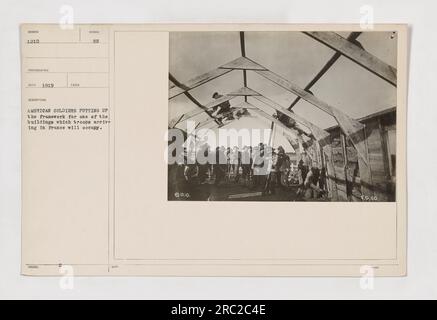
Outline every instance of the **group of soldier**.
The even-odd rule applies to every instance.
[[[193,199],[204,196],[208,189],[201,186],[210,185],[220,188],[220,186],[230,183],[240,184],[246,186],[249,190],[261,192],[263,195],[270,194],[275,194],[277,188],[284,190],[288,187],[289,181],[288,179],[291,167],[290,159],[282,146],[275,148],[261,142],[258,146],[230,147],[219,146],[212,150],[206,143],[194,152],[184,151],[184,161],[171,166],[169,172],[169,186],[172,197],[180,200],[188,198]],[[206,159],[206,161],[198,161],[198,159]]]
[[[282,146],[275,148],[263,143],[254,147],[250,146],[227,148],[223,146],[217,147],[212,151],[209,145],[205,144],[192,152],[188,152],[185,148],[182,161],[169,167],[169,198],[173,200],[208,200],[213,186],[217,190],[230,184],[237,184],[246,186],[249,190],[258,192],[264,195],[274,195],[278,188],[282,191],[289,190],[292,174],[297,178],[293,184],[297,187],[296,196],[306,200],[323,198],[326,194],[326,170],[322,167],[311,166],[310,162],[300,160],[297,166],[297,171],[291,172],[291,162],[289,157]],[[204,159],[204,161],[197,160]]]

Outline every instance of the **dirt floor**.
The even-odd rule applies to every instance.
[[[217,185],[212,181],[199,185],[190,187],[190,196],[192,201],[268,201],[294,201],[298,200],[296,195],[297,187],[280,188],[276,186],[274,194],[263,194],[261,187],[249,187],[243,183],[237,183],[233,181],[225,181],[221,182]]]

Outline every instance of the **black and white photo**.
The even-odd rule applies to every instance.
[[[295,31],[245,32],[170,32],[169,100],[168,200],[180,201],[365,201],[380,202],[395,201],[396,174],[397,32],[299,32]]]

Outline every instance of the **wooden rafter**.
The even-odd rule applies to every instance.
[[[242,57],[246,57],[245,37],[244,31],[241,31],[240,34],[240,44]],[[247,87],[247,71],[245,70],[243,70],[243,86],[246,87]],[[244,97],[245,102],[247,102],[247,96]]]
[[[226,69],[218,68],[201,75],[194,78],[184,83],[179,86],[176,86],[172,88],[170,88],[169,93],[169,99],[171,99],[183,93],[193,89],[201,85],[219,77],[233,70],[231,69]]]
[[[267,69],[263,67],[247,58],[243,56],[242,56],[218,68],[222,69],[241,70],[265,70]]]
[[[291,82],[274,73],[268,70],[266,71],[256,71],[256,73],[273,82],[283,88],[293,93],[322,110],[331,115],[334,116],[334,112],[332,107],[323,101]]]
[[[371,72],[395,86],[397,85],[397,71],[395,67],[389,65],[352,42],[346,39],[334,32],[303,32],[307,35],[325,45],[338,52]]]
[[[259,96],[261,95],[257,92],[245,86],[238,90],[228,94],[228,95],[237,96]]]

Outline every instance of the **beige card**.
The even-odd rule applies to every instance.
[[[365,30],[356,25],[82,25],[25,25],[21,27],[22,94],[22,273],[26,275],[59,275],[66,272],[82,275],[261,276],[406,276],[406,104],[407,82],[407,27],[403,25],[377,25]]]

